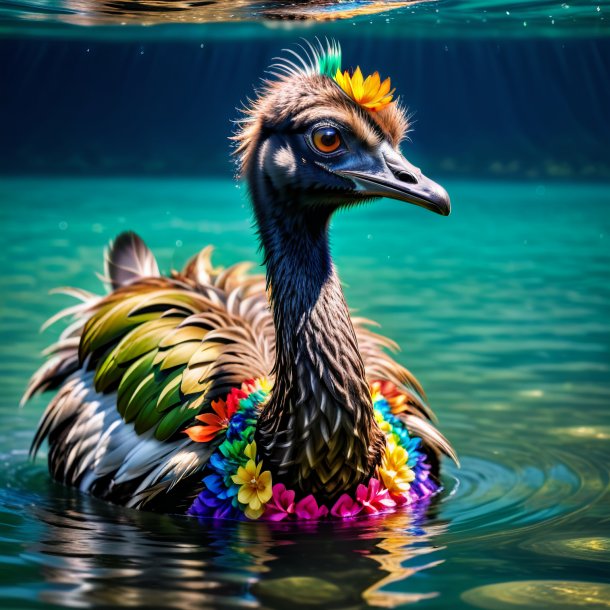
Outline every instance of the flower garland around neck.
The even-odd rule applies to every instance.
[[[271,473],[258,458],[254,435],[260,410],[270,394],[271,385],[266,378],[245,381],[240,388],[233,388],[225,399],[211,402],[212,411],[196,416],[202,424],[188,427],[184,432],[195,442],[221,441],[204,468],[203,489],[187,511],[189,515],[222,519],[260,519],[272,521],[293,520],[318,520],[326,518],[346,519],[361,514],[371,514],[392,511],[396,506],[409,505],[424,500],[438,492],[440,488],[429,475],[430,467],[427,463],[425,454],[420,450],[421,440],[410,435],[398,415],[406,409],[406,397],[390,382],[374,382],[371,387],[375,418],[386,437],[386,448],[375,476],[369,480],[367,485],[360,484],[353,495],[343,493],[331,507],[319,503],[312,494],[299,498],[294,490],[287,489],[283,483],[273,484]]]

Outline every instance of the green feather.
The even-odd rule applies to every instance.
[[[182,371],[178,370],[175,377],[166,379],[163,387],[158,397],[156,408],[157,412],[161,413],[179,404],[181,400],[180,386],[182,378]]]
[[[156,397],[153,397],[138,413],[134,422],[135,432],[140,435],[144,433],[157,424],[161,420],[161,415],[157,412],[156,407],[157,402]]]
[[[176,407],[165,414],[159,423],[155,431],[155,438],[160,441],[166,441],[185,424],[199,414],[199,407],[193,407],[191,403],[186,403]]]
[[[330,43],[327,48],[320,55],[318,59],[318,68],[319,74],[334,78],[338,70],[341,70],[341,49],[337,43]]]
[[[134,393],[144,378],[151,374],[154,359],[158,350],[155,349],[143,356],[132,364],[125,372],[118,387],[117,396],[117,407],[120,414],[124,417],[128,405]]]

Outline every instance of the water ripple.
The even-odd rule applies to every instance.
[[[66,300],[47,298],[46,291],[61,283],[97,290],[103,244],[127,225],[123,209],[130,209],[129,226],[137,227],[160,253],[162,267],[179,266],[197,247],[216,242],[221,263],[254,257],[255,245],[230,183],[120,181],[121,199],[114,181],[37,181],[0,183],[0,199],[16,203],[2,210],[6,247],[0,251],[4,300],[0,320],[0,367],[4,376],[0,400],[0,604],[19,607],[89,607],[119,604],[134,607],[282,607],[308,602],[307,593],[314,587],[319,608],[399,607],[416,601],[422,608],[519,607],[559,598],[559,588],[582,591],[581,581],[601,582],[607,577],[609,476],[608,357],[610,343],[608,274],[610,251],[596,238],[610,226],[610,206],[600,205],[589,215],[574,211],[569,187],[553,192],[555,221],[544,252],[523,245],[523,217],[527,211],[529,233],[544,234],[549,220],[544,212],[536,213],[525,186],[492,191],[498,203],[493,219],[503,231],[482,230],[476,202],[488,196],[487,186],[446,226],[426,216],[412,215],[409,252],[402,241],[383,238],[395,230],[399,212],[381,205],[344,216],[334,226],[336,256],[350,304],[383,324],[383,331],[399,341],[405,352],[399,356],[420,377],[440,418],[440,426],[456,446],[463,468],[444,465],[444,491],[421,517],[401,512],[352,522],[299,527],[259,523],[211,524],[184,517],[144,514],[99,502],[49,481],[43,458],[32,465],[26,453],[45,400],[38,399],[21,411],[16,406],[28,376],[39,363],[39,352],[54,334],[39,336],[37,326]],[[200,195],[205,186],[218,207],[206,209],[206,221],[194,225],[188,219],[200,217]],[[167,214],[167,199],[173,200],[176,214]],[[373,235],[371,248],[362,248],[367,235]],[[449,185],[458,198],[465,187]],[[519,586],[530,591],[525,598],[517,595]],[[548,258],[564,261],[554,269]],[[229,216],[221,239],[217,234]]]

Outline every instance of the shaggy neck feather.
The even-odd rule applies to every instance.
[[[298,205],[295,201],[282,201],[269,182],[261,179],[250,185],[267,271],[276,335],[275,381],[271,397],[261,416],[257,433],[259,449],[272,469],[275,478],[305,493],[314,493],[331,500],[371,476],[380,458],[384,440],[374,419],[370,393],[350,316],[329,251],[328,230],[330,211]]]

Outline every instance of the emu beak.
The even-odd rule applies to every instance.
[[[388,146],[381,151],[381,158],[375,163],[374,167],[362,171],[358,169],[349,169],[335,170],[336,173],[355,182],[357,192],[366,196],[377,197],[386,197],[414,204],[447,217],[451,210],[450,198],[445,189],[422,174],[419,168],[415,167],[400,154]]]

